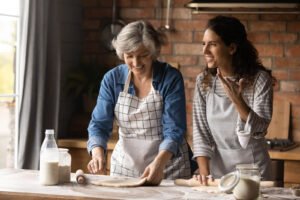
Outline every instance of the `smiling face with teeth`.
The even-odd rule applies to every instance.
[[[207,29],[204,34],[202,43],[203,47],[203,54],[208,68],[214,68],[219,67],[222,72],[222,73],[226,75],[226,74],[231,75],[233,71],[232,62],[232,56],[234,53],[236,49],[236,45],[232,43],[228,46],[224,43],[220,37],[213,31],[211,29]]]
[[[146,74],[150,74],[152,69],[152,64],[153,60],[152,55],[146,47],[143,46],[145,45],[141,45],[135,51],[127,53],[124,53],[124,60],[125,62],[128,66],[131,71],[135,74],[140,74],[138,75]]]

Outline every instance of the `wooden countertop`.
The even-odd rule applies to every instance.
[[[177,186],[174,185],[173,181],[163,180],[160,186],[152,187],[148,186],[138,187],[131,187],[123,188],[109,187],[95,186],[90,184],[84,185],[80,185],[75,182],[75,175],[72,174],[70,183],[52,186],[44,186],[39,184],[38,177],[38,171],[32,170],[0,169],[0,200],[4,199],[15,200],[19,199],[24,200],[58,200],[74,200],[117,199],[144,199],[148,200],[167,199],[196,199],[202,196],[206,199],[222,199],[227,200],[232,199],[231,195],[221,193],[217,194],[212,194],[196,191],[189,187]],[[94,175],[86,174],[89,180],[101,179],[102,175]]]
[[[80,185],[75,182],[75,176],[73,172],[71,175],[71,183],[52,186],[44,186],[38,183],[38,170],[0,169],[0,195],[1,199],[18,200],[64,200],[86,200],[107,199],[105,200],[114,199],[139,199],[154,200],[161,199],[159,200],[168,199],[200,199],[198,198],[209,200],[229,200],[234,199],[233,195],[222,193],[215,186],[214,190],[210,187],[200,187],[195,188],[179,186],[174,185],[174,182],[170,180],[163,180],[160,186],[150,187],[152,186],[132,187],[122,188],[95,186],[90,184]],[[286,188],[277,188],[274,187],[270,188],[261,188],[261,191],[265,197],[283,197],[291,199],[292,198],[290,190]],[[86,174],[88,180],[98,180],[102,178],[108,178],[108,176]]]

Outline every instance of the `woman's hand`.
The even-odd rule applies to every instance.
[[[217,69],[217,74],[221,81],[225,91],[227,95],[231,100],[234,104],[235,103],[241,100],[242,92],[242,91],[244,88],[244,79],[240,79],[238,83],[229,79],[230,78],[224,78],[220,70],[221,69]]]
[[[141,177],[142,178],[147,177],[147,183],[150,185],[159,185],[164,177],[164,172],[163,174],[164,167],[160,164],[155,161],[153,161],[146,167]]]
[[[193,178],[198,181],[201,185],[208,186],[214,182],[214,178],[210,175],[199,174],[195,174],[194,173]]]
[[[197,174],[193,175],[193,178],[197,180],[200,184],[207,186],[208,184],[208,179],[212,177],[210,175],[209,164],[209,158],[202,156],[196,157],[199,168],[198,170],[199,172],[199,174]]]
[[[89,163],[88,162],[87,168],[89,171],[89,172],[94,174],[98,173],[106,175],[106,161],[103,148],[101,147],[96,147],[92,149],[92,158]]]
[[[163,150],[159,152],[159,153],[156,157],[145,169],[141,177],[142,178],[147,177],[147,180],[148,184],[153,185],[159,185],[164,177],[164,169],[167,163],[170,159],[172,157],[172,153],[171,153],[167,151]]]
[[[244,122],[247,121],[247,120],[250,110],[249,106],[246,104],[242,96],[242,92],[245,87],[245,82],[243,78],[239,80],[239,82],[238,83],[229,79],[230,78],[224,78],[219,68],[217,70],[217,74],[221,81],[225,91],[227,95],[236,107],[238,112],[239,112],[241,118]]]

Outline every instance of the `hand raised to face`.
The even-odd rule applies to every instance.
[[[245,87],[245,82],[243,78],[241,78],[238,82],[234,81],[227,77],[223,77],[223,76],[220,69],[218,67],[217,71],[217,75],[220,79],[224,88],[225,91],[227,95],[231,100],[232,102],[236,102],[240,100],[241,97],[242,99],[242,92]]]

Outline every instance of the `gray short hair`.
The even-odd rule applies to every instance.
[[[155,59],[159,56],[162,45],[166,44],[166,37],[164,33],[155,29],[150,23],[142,20],[132,22],[126,25],[112,42],[112,46],[114,47],[119,58],[122,60],[124,59],[124,53],[129,53],[134,51],[138,49],[142,44],[149,50],[152,55],[152,58]]]

